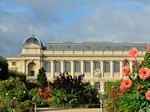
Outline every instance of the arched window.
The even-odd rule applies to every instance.
[[[35,72],[36,64],[34,62],[30,62],[28,65],[28,75],[31,76],[35,76]]]
[[[74,64],[74,71],[77,72],[81,72],[81,65],[80,61],[75,61]]]
[[[100,82],[96,82],[95,84],[95,88],[98,90],[100,90]]]
[[[71,63],[69,61],[65,61],[64,64],[64,68],[65,66],[64,70],[68,72],[71,72]]]

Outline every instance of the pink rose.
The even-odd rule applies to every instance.
[[[145,95],[146,99],[149,100],[150,100],[150,91],[147,91]]]
[[[129,74],[130,70],[128,66],[124,66],[122,69],[122,72],[123,76],[127,76]]]
[[[129,52],[129,56],[133,58],[135,58],[138,54],[138,52],[137,48],[131,48]]]
[[[120,84],[126,88],[130,88],[132,86],[132,82],[129,78],[125,78],[122,83],[123,84]]]
[[[147,46],[147,51],[150,52],[150,44],[148,45]]]
[[[139,71],[138,75],[140,78],[145,80],[146,79],[150,76],[150,70],[147,68],[140,68]]]
[[[123,92],[121,93],[125,92],[125,88],[126,89],[122,83],[120,86],[120,92]]]

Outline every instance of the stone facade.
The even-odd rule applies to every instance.
[[[9,66],[9,69],[17,70],[17,71],[25,73],[27,77],[27,80],[36,80],[37,75],[38,71],[41,67],[45,68],[48,80],[51,81],[61,72],[65,72],[66,71],[70,74],[74,76],[75,75],[84,74],[84,80],[86,81],[90,81],[100,92],[104,92],[105,87],[105,83],[108,81],[112,81],[119,80],[122,78],[122,67],[125,66],[122,60],[127,59],[129,60],[129,63],[125,63],[130,66],[131,70],[132,68],[133,59],[128,56],[128,51],[133,47],[137,47],[138,51],[138,57],[135,59],[139,61],[143,60],[143,57],[146,51],[146,43],[133,43],[129,42],[125,43],[101,42],[85,42],[81,43],[69,42],[51,43],[47,43],[44,47],[42,43],[37,37],[36,38],[33,34],[32,36],[26,39],[23,44],[22,48],[22,52],[20,56],[21,57],[13,57],[7,58]]]

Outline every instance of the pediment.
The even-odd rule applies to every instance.
[[[24,48],[39,48],[41,47],[35,44],[31,43],[32,44],[29,44],[23,47]]]

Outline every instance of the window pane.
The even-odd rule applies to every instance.
[[[110,72],[110,62],[106,61],[104,61],[104,69],[103,67],[104,72]]]
[[[90,62],[86,61],[85,63],[84,61],[84,72],[90,72],[91,71],[90,68]]]
[[[129,66],[129,62],[125,62],[124,61],[123,66]]]
[[[55,64],[55,72],[61,72],[61,63],[58,61],[56,61]]]
[[[95,88],[98,90],[100,90],[100,83],[98,82],[95,83]]]
[[[71,63],[69,61],[65,61],[65,71],[67,72],[71,72]]]
[[[81,72],[81,63],[79,61],[75,61],[74,64],[74,71],[77,72]]]
[[[96,61],[94,61],[94,70],[98,68],[100,69],[100,62]]]
[[[132,63],[133,71],[137,71],[138,68],[136,64],[136,61],[133,61]]]
[[[50,72],[50,70],[51,66],[49,65],[51,65],[49,61],[45,61],[44,64],[44,70],[45,68],[46,72]]]
[[[16,62],[12,62],[12,66],[16,66]]]
[[[120,62],[114,62],[114,72],[120,72]]]

